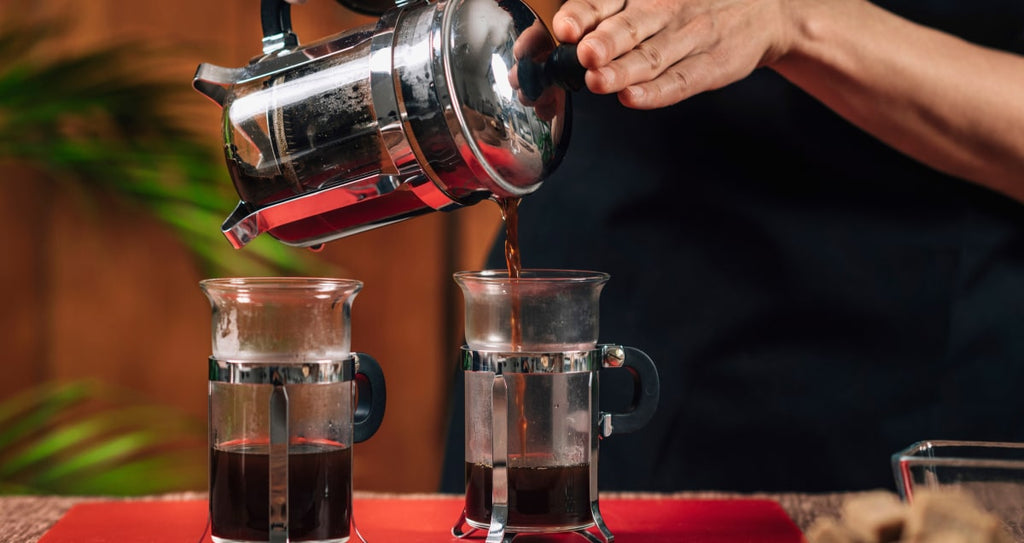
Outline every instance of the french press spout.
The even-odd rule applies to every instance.
[[[489,198],[518,197],[534,192],[558,165],[566,149],[570,128],[570,90],[581,87],[583,73],[573,52],[557,46],[539,17],[522,0],[441,0],[431,3],[420,0],[384,9],[378,21],[300,47],[291,27],[289,5],[283,0],[262,0],[263,54],[241,68],[226,68],[204,63],[198,67],[192,85],[223,107],[223,138],[226,163],[241,201],[222,226],[223,233],[237,249],[264,232],[291,246],[311,246],[435,210],[450,210]],[[342,0],[356,11],[376,14],[384,8],[380,0]]]

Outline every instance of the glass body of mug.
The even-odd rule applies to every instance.
[[[350,353],[350,316],[352,300],[363,284],[355,280],[308,278],[235,278],[202,280],[201,287],[212,306],[212,355],[209,362],[210,515],[212,536],[215,542],[296,541],[341,542],[348,540],[351,523],[353,417],[357,367],[356,356]]]
[[[211,380],[209,387],[210,467],[209,493],[212,535],[217,542],[268,541],[275,522],[286,521],[289,541],[345,541],[349,537],[351,518],[352,426],[353,381],[317,382],[276,385],[271,383],[235,382]],[[286,496],[287,507],[281,519],[273,519],[274,511]],[[280,445],[274,437],[282,431],[285,435]],[[223,368],[222,373],[233,373],[230,368]],[[302,372],[301,366],[293,366],[294,371]]]
[[[494,395],[495,373],[487,371],[466,371],[466,441],[465,445],[466,493],[466,520],[473,527],[486,529],[491,522],[495,454],[506,454],[508,529],[513,532],[550,532],[573,531],[592,525],[591,503],[597,497],[592,493],[591,464],[597,451],[592,449],[597,390],[597,372],[516,373],[506,372],[496,378],[504,380],[505,394],[498,401],[505,401],[505,450],[495,453]]]
[[[491,526],[495,496],[507,506],[507,529],[512,532],[550,532],[573,531],[593,525],[592,503],[597,499],[596,477],[599,357],[597,352],[599,295],[609,275],[598,272],[567,270],[522,270],[519,278],[510,278],[504,270],[460,272],[454,276],[465,297],[465,329],[467,345],[463,350],[463,369],[465,374],[466,438],[465,448],[466,492],[465,520],[475,529]]]

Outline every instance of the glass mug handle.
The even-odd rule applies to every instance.
[[[368,440],[378,429],[383,421],[386,404],[386,391],[384,374],[378,362],[368,354],[362,353],[352,353],[356,363],[356,372],[355,376],[358,398],[354,411],[353,442],[358,443]]]
[[[603,360],[602,366],[608,368],[626,368],[633,378],[634,391],[630,409],[622,413],[601,414],[602,421],[608,424],[602,424],[601,435],[606,437],[614,433],[629,433],[638,430],[646,425],[656,412],[660,399],[660,382],[657,369],[652,359],[644,352],[633,347],[614,345],[602,345]]]

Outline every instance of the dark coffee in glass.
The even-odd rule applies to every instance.
[[[508,497],[508,524],[520,527],[533,527],[543,531],[572,530],[592,523],[589,489],[590,480],[589,465],[581,464],[566,466],[508,467],[509,492]],[[482,524],[489,524],[492,512],[492,466],[467,462],[465,466],[466,496],[466,517],[471,521]]]
[[[288,513],[289,539],[293,541],[319,541],[349,538],[351,513],[351,449],[339,443],[294,443],[288,450]],[[267,444],[237,443],[210,449],[210,510],[213,536],[224,540],[239,541],[269,541],[269,453]]]

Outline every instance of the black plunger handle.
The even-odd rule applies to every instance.
[[[285,46],[289,47],[293,47],[297,45],[297,39],[292,31],[292,25],[290,15],[290,4],[284,0],[261,0],[261,23],[264,38],[280,35],[284,35],[286,40]]]
[[[580,64],[577,54],[576,44],[563,44],[556,47],[544,62],[539,63],[527,58],[520,59],[517,63],[517,73],[520,89],[527,98],[534,101],[540,98],[544,90],[553,85],[558,85],[570,91],[578,91],[584,87],[586,69]]]
[[[653,361],[647,354],[638,349],[630,347],[623,347],[625,354],[622,367],[627,369],[633,377],[634,389],[632,408],[624,413],[616,413],[611,415],[611,421],[612,433],[629,433],[638,430],[647,424],[656,412],[660,399],[660,382],[658,373]]]
[[[378,362],[370,356],[364,353],[353,353],[356,359],[358,369],[355,376],[358,398],[354,415],[353,442],[357,443],[365,441],[374,435],[383,421],[386,405],[386,390],[384,374]]]
[[[586,70],[581,64],[577,57],[577,44],[563,44],[556,47],[549,58],[545,66],[545,71],[550,80],[571,91],[577,91],[585,87],[585,76]]]

